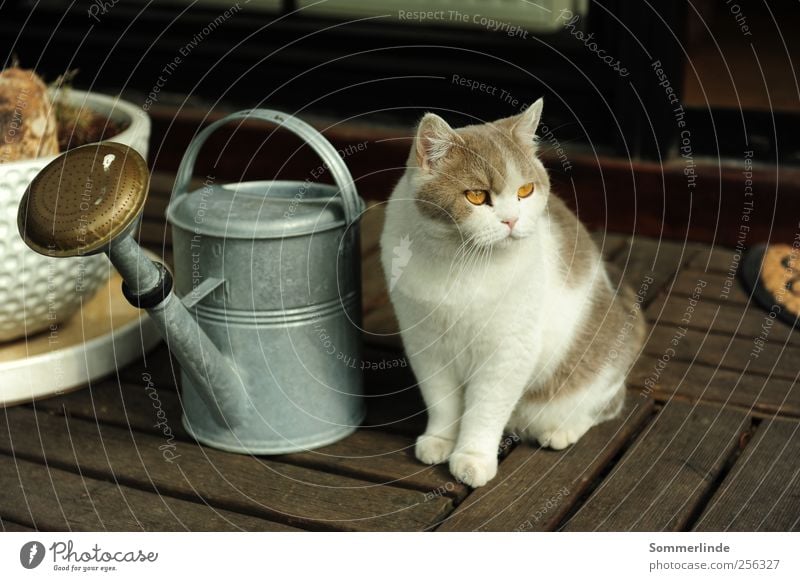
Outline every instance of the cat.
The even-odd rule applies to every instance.
[[[406,351],[428,411],[427,428],[415,443],[416,458],[427,465],[448,462],[452,476],[472,487],[483,486],[496,475],[498,446],[504,431],[555,450],[571,446],[593,426],[618,415],[624,404],[625,378],[642,345],[646,325],[631,289],[614,286],[594,241],[572,211],[550,191],[549,175],[538,157],[535,135],[544,103],[541,98],[518,115],[492,122],[453,129],[441,117],[428,112],[418,125],[405,172],[387,202],[385,223],[381,236],[381,260]]]

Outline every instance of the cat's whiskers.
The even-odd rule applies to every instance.
[[[461,243],[456,250],[454,254],[453,263],[457,262],[464,257],[468,250],[469,245],[474,237],[468,235]]]
[[[456,277],[461,280],[470,277],[479,261],[482,249],[482,247],[471,243],[474,237],[471,237],[466,247],[462,257],[458,264],[459,268],[456,274]]]
[[[482,245],[475,245],[472,253],[473,257],[470,264],[470,269],[468,273],[468,277],[472,277],[476,272],[479,276],[481,272],[485,272],[490,263],[492,247],[491,245],[480,244]]]
[[[476,246],[474,245],[475,235],[469,235],[461,242],[454,255],[450,270],[453,271],[453,266],[457,265],[463,269],[463,267],[470,259],[473,252],[474,254]]]
[[[476,258],[478,248],[474,245],[468,243],[458,263],[457,277],[462,278],[465,273],[470,270]]]

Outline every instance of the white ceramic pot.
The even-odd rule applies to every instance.
[[[45,330],[75,313],[84,298],[91,296],[109,276],[110,264],[104,254],[83,258],[52,258],[41,255],[29,249],[20,237],[17,226],[17,216],[19,203],[29,183],[55,156],[39,158],[0,164],[0,341],[7,341]],[[125,130],[109,139],[133,147],[146,159],[150,132],[150,120],[146,113],[132,104],[114,97],[74,90],[70,90],[59,97],[78,107],[86,107],[128,126]]]

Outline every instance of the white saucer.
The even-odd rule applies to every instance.
[[[122,295],[120,274],[114,272],[107,282],[64,324],[51,331],[47,330],[33,336],[6,343],[0,343],[0,407],[10,406],[41,398],[56,396],[88,385],[92,381],[141,358],[162,340],[154,324],[145,311],[132,307]]]

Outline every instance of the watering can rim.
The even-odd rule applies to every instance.
[[[233,239],[256,239],[263,240],[305,236],[346,228],[348,224],[338,186],[331,184],[311,183],[295,180],[256,180],[213,185],[214,192],[226,194],[222,206],[230,204],[230,211],[237,200],[252,200],[245,188],[262,188],[267,185],[287,188],[287,195],[279,195],[272,199],[254,191],[256,198],[261,198],[262,206],[272,201],[283,203],[287,208],[292,204],[305,206],[325,204],[312,223],[292,221],[293,216],[286,217],[279,222],[263,218],[258,214],[245,223],[233,223],[228,220],[228,215],[210,215],[199,223],[193,217],[197,215],[197,207],[201,202],[196,190],[182,193],[172,198],[165,212],[166,217],[171,226],[200,235]],[[295,193],[300,186],[329,194],[325,196],[312,195],[296,198]],[[366,208],[366,202],[359,196],[357,200],[356,216],[349,224],[355,225]],[[219,204],[219,196],[215,201]]]

